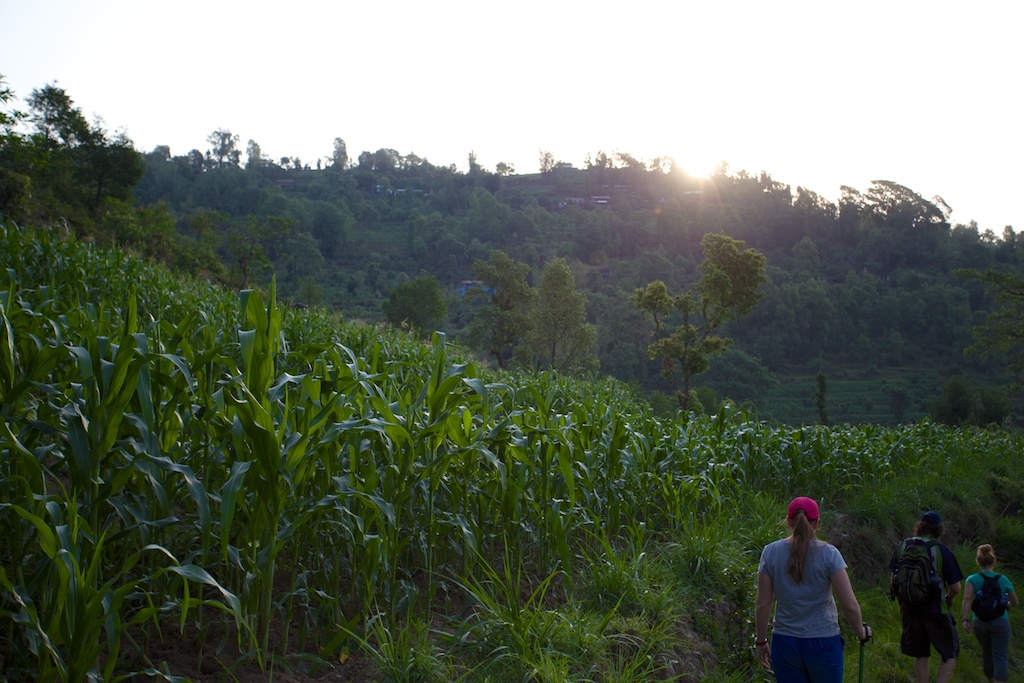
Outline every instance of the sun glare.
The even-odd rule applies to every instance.
[[[675,166],[690,176],[705,179],[710,178],[722,163],[722,159],[708,150],[697,150],[691,149],[684,152],[678,152],[668,155],[675,161]]]
[[[721,164],[726,150],[716,143],[717,136],[693,136],[649,139],[644,140],[645,160],[651,160],[656,158],[671,159],[675,167],[692,177],[705,179],[711,177]]]

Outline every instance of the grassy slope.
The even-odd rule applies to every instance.
[[[541,609],[521,611],[532,604],[514,592],[505,596],[488,593],[505,578],[500,574],[476,576],[475,602],[492,611],[492,624],[529,616],[534,621],[517,623],[524,656],[537,655],[546,618],[561,650],[606,657],[606,680],[645,680],[641,675],[612,677],[616,662],[625,669],[629,660],[600,649],[591,636],[601,628],[600,618],[611,609],[615,614],[604,627],[624,649],[643,655],[645,647],[659,661],[683,680],[751,681],[749,651],[753,575],[758,547],[783,531],[778,521],[785,492],[795,485],[792,475],[779,474],[772,489],[760,484],[757,490],[731,492],[721,506],[720,524],[687,526],[687,521],[667,534],[644,528],[642,519],[601,556],[577,556],[578,564],[567,569],[576,591],[571,597],[558,582],[542,593]],[[867,619],[876,630],[876,641],[867,647],[865,681],[908,681],[912,663],[898,653],[898,614],[884,595],[885,563],[893,543],[910,530],[917,513],[926,507],[940,510],[949,523],[948,539],[968,572],[973,565],[973,551],[978,541],[994,542],[1006,573],[1024,583],[1024,462],[1018,457],[1020,439],[1007,433],[1005,449],[982,447],[987,441],[971,434],[909,427],[892,433],[894,457],[908,450],[924,464],[901,469],[899,477],[861,480],[845,486],[823,503],[825,518],[822,534],[845,552]],[[373,632],[374,656],[364,654],[331,669],[332,680],[381,680],[379,671],[401,663],[402,653],[422,649],[427,662],[416,666],[444,672],[443,660],[451,654],[440,640],[428,645],[411,631],[391,630]],[[818,465],[802,460],[813,453],[797,449],[789,464],[810,489],[829,467],[830,457],[844,455],[827,449]],[[982,681],[975,642],[966,637],[958,681]],[[710,444],[708,453],[727,459],[737,457],[745,436],[728,432],[721,442]],[[553,654],[535,663],[547,669],[537,680],[571,680],[556,674],[569,664]],[[465,601],[438,610],[435,619],[441,630],[454,628]],[[779,441],[766,455],[774,456],[806,433],[797,431]],[[835,388],[858,388],[864,380],[835,377]],[[857,647],[848,651],[848,677],[857,674]],[[874,402],[878,394],[862,393],[852,402]],[[1024,668],[1022,653],[1013,651],[1014,669]],[[389,641],[397,647],[393,657],[381,655]],[[871,458],[887,457],[885,450],[872,446]],[[813,377],[801,380],[811,392],[813,406]],[[1019,633],[1024,624],[1015,612],[1013,622]],[[832,433],[838,441],[846,431],[837,427]],[[175,299],[175,292],[164,291],[160,298]],[[1015,674],[1010,681],[1024,681],[1024,674]],[[790,400],[805,400],[798,390]],[[152,655],[162,652],[154,640]]]

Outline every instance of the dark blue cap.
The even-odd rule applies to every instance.
[[[936,512],[932,511],[928,511],[923,514],[921,521],[928,524],[936,526],[942,524],[942,519],[940,515]]]

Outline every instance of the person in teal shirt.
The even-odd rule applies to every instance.
[[[976,595],[981,591],[985,578],[997,575],[995,571],[996,558],[993,548],[990,544],[979,545],[976,557],[977,564],[981,571],[967,576],[962,603],[962,625],[967,632],[974,634],[982,648],[984,673],[991,683],[1005,683],[1008,679],[1008,652],[1011,635],[1011,627],[1008,615],[1009,608],[1018,605],[1018,600],[1011,582],[1005,575],[999,575],[999,585],[1007,599],[1007,610],[992,620],[985,621],[972,614],[972,604]]]

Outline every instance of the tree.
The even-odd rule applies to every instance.
[[[984,356],[1001,353],[1007,358],[1007,368],[1014,377],[1017,388],[1024,384],[1024,275],[996,270],[979,271],[972,269],[959,269],[954,272],[958,276],[979,281],[986,285],[990,293],[994,293],[997,307],[987,315],[984,323],[974,329],[975,343],[966,348],[964,353]]]
[[[246,165],[246,169],[255,169],[264,165],[264,159],[259,144],[251,139],[247,142],[246,150],[247,160]]]
[[[907,410],[910,406],[911,402],[910,394],[904,389],[900,388],[891,391],[889,397],[889,404],[894,418],[897,423],[902,423],[906,415]]]
[[[505,204],[498,201],[494,194],[482,188],[476,188],[469,197],[470,208],[466,215],[464,222],[467,237],[475,238],[492,243],[499,243],[507,238],[507,227],[512,213],[510,208]]]
[[[202,153],[197,149],[192,149],[187,153],[186,158],[189,169],[193,172],[193,176],[197,175],[206,169],[206,161]]]
[[[817,273],[821,260],[819,251],[813,240],[808,235],[804,235],[794,246],[791,251],[793,258],[793,265],[794,269]]]
[[[1006,393],[998,389],[984,388],[979,391],[975,414],[975,423],[982,427],[1002,425],[1010,415],[1010,403]]]
[[[941,395],[929,403],[929,415],[935,421],[950,426],[957,426],[969,423],[973,411],[974,393],[968,381],[963,376],[954,376],[946,384]]]
[[[701,276],[686,292],[670,295],[664,282],[656,281],[635,291],[630,300],[654,322],[654,341],[648,348],[650,359],[661,358],[663,375],[675,379],[677,386],[676,395],[682,410],[690,410],[692,378],[710,368],[711,358],[724,352],[733,341],[716,333],[725,323],[748,314],[761,298],[760,285],[766,281],[764,255],[753,249],[743,249],[745,243],[721,234],[708,233],[701,242],[705,257],[699,268]],[[666,330],[668,319],[673,313],[681,316],[681,323],[671,331]]]
[[[549,173],[555,168],[555,156],[549,151],[541,150],[539,155],[540,173]]]
[[[940,257],[939,246],[949,232],[947,204],[938,196],[929,202],[912,190],[893,181],[875,180],[864,194],[844,186],[840,203],[841,220],[845,214],[857,222],[859,231],[867,236],[862,248],[873,262],[873,268],[888,274],[901,267],[926,268]]]
[[[54,85],[47,85],[40,89],[35,89],[26,100],[32,113],[31,120],[35,125],[37,133],[42,141],[66,148],[71,148],[84,141],[89,136],[89,125],[79,109],[73,106],[73,102],[64,90]]]
[[[594,349],[596,338],[596,329],[586,321],[586,295],[576,290],[574,278],[564,258],[558,258],[548,263],[543,270],[530,314],[530,328],[526,335],[526,346],[541,365],[564,372],[585,372],[598,368]]]
[[[17,110],[7,111],[0,109],[0,147],[5,142],[7,137],[14,134],[14,130],[18,123],[27,118],[26,114]],[[14,99],[14,94],[6,83],[4,75],[0,73],[0,107],[6,107],[10,101]]]
[[[380,172],[391,172],[397,167],[401,158],[400,154],[395,150],[391,148],[381,148],[372,154],[373,166],[373,170]]]
[[[283,240],[282,252],[275,261],[275,270],[281,283],[286,282],[293,285],[306,280],[313,282],[324,282],[325,260],[317,241],[310,233],[296,229],[287,239]],[[303,303],[312,304],[319,303],[303,298]]]
[[[46,206],[47,210],[63,211],[68,207],[86,207],[95,217],[106,198],[129,201],[133,189],[145,173],[144,159],[134,148],[132,142],[123,131],[111,137],[103,127],[102,119],[97,118],[94,124],[90,125],[65,91],[52,84],[34,91],[28,99],[36,132],[32,137],[32,160],[30,172],[38,185],[53,193],[55,198],[65,203],[66,207]]]
[[[47,188],[57,196],[73,204],[80,203],[80,194],[75,187],[71,175],[73,169],[72,150],[89,137],[89,126],[81,112],[64,90],[53,85],[47,85],[40,89],[35,89],[27,99],[31,114],[30,119],[36,130],[29,143],[33,149],[30,174],[40,184]]]
[[[815,405],[818,413],[820,425],[828,426],[829,422],[826,397],[827,389],[827,378],[824,373],[819,372],[816,379],[817,383],[817,390],[815,398]]]
[[[529,328],[529,310],[535,294],[527,281],[530,268],[528,264],[515,261],[501,251],[495,250],[491,252],[487,261],[475,261],[472,267],[473,276],[485,286],[470,290],[469,297],[487,296],[487,302],[468,325],[467,334],[470,344],[493,357],[502,369],[506,368],[505,352],[516,345]]]
[[[132,141],[123,133],[119,133],[112,138],[108,138],[106,132],[97,124],[90,132],[86,141],[76,149],[78,160],[75,166],[75,175],[78,188],[87,193],[86,204],[95,215],[106,198],[111,198],[128,201],[131,197],[133,189],[139,182],[145,173],[145,163],[142,155],[134,149]]]
[[[23,156],[25,149],[25,140],[16,130],[17,125],[27,118],[27,114],[15,110],[8,112],[0,108],[0,214],[4,214],[17,220],[23,220],[27,212],[31,181],[28,175],[13,168],[11,162]],[[0,76],[0,107],[6,107],[14,94],[4,82],[2,73]]]
[[[346,143],[342,138],[338,137],[334,139],[332,157],[332,163],[331,170],[340,171],[344,170],[348,162],[348,156]]]
[[[646,170],[643,163],[628,153],[616,151],[614,154],[616,159],[622,168],[638,171],[642,171]]]
[[[611,158],[603,151],[599,150],[598,152],[592,161],[588,163],[588,168],[607,169],[613,168],[614,164]]]
[[[265,219],[250,215],[243,221],[229,226],[225,236],[227,251],[233,259],[237,272],[238,285],[241,290],[249,288],[252,277],[259,272],[271,270],[271,262],[266,252],[265,245],[279,239],[287,233],[290,228],[290,221],[275,217]]]
[[[712,365],[704,377],[704,382],[728,400],[739,403],[750,401],[755,403],[765,398],[766,394],[778,386],[779,382],[773,373],[757,358],[741,350],[735,346],[731,346],[722,356],[719,362]]]
[[[447,306],[438,280],[433,275],[423,275],[415,280],[403,282],[390,291],[388,298],[382,305],[382,310],[388,322],[395,326],[405,326],[422,336],[441,322],[447,314]]]
[[[514,165],[503,161],[498,162],[495,168],[497,175],[504,177],[515,174],[515,169]]]
[[[208,156],[215,160],[216,167],[231,166],[239,166],[241,153],[237,148],[239,141],[239,136],[232,134],[229,130],[223,129],[218,129],[211,133],[207,138],[207,142],[212,146]]]

